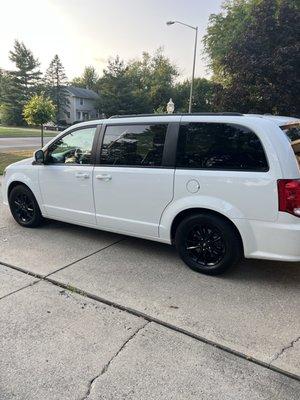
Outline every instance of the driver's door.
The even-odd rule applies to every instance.
[[[92,183],[93,163],[93,149],[97,126],[79,128],[69,132],[49,146],[45,153],[45,164],[39,167],[39,183],[43,201],[43,208],[49,218],[90,225],[95,225],[95,211],[94,207]]]

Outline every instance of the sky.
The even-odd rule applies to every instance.
[[[190,77],[192,69],[194,31],[177,24],[170,26],[165,25],[167,20],[179,20],[188,24],[199,27],[199,38],[197,55],[196,76],[203,77],[209,77],[209,72],[203,51],[201,40],[205,32],[210,14],[220,12],[222,0],[40,0],[0,0],[1,7],[0,24],[0,68],[13,69],[7,53],[13,48],[14,39],[22,40],[39,60],[41,64],[41,71],[45,71],[54,55],[58,54],[62,61],[69,79],[81,75],[85,66],[92,64],[100,75],[109,58],[119,55],[121,59],[128,60],[140,57],[143,51],[152,53],[158,48],[162,46],[166,54],[179,68],[182,77]]]

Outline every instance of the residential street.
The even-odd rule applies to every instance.
[[[299,399],[300,385],[300,265],[259,261],[245,261],[227,274],[219,277],[209,277],[192,272],[181,262],[173,248],[165,245],[56,222],[49,222],[39,229],[24,229],[17,225],[1,202],[0,209],[0,396],[1,400],[20,399],[137,399],[201,399],[240,400],[273,399],[282,400]]]
[[[23,138],[19,137],[1,138],[0,136],[0,153],[2,150],[2,152],[14,150],[26,149],[28,148],[37,149],[41,147],[41,139],[38,137],[25,137]],[[50,137],[46,137],[45,136],[44,141],[45,144],[49,142],[52,138]]]

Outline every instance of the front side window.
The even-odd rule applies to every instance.
[[[163,152],[167,129],[167,124],[144,124],[142,125],[121,125],[107,126],[104,137],[102,147],[100,159],[100,163],[104,164],[120,166],[134,166],[157,167],[162,166]]]
[[[269,169],[264,150],[260,141],[256,134],[248,129],[237,125],[218,123],[189,123],[181,125],[177,150],[176,166],[180,168],[203,169],[228,170],[261,171],[266,171]]]
[[[91,164],[91,156],[96,127],[90,127],[73,131],[55,142],[49,149],[47,153],[46,160],[48,164]]]

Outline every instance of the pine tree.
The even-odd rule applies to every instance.
[[[15,63],[17,69],[11,73],[18,85],[22,88],[24,92],[24,96],[28,99],[32,96],[32,91],[37,84],[40,78],[41,73],[38,69],[40,65],[38,59],[35,59],[31,51],[27,49],[23,42],[20,42],[16,40],[14,44],[14,50],[9,52],[9,57],[11,61]]]
[[[2,76],[2,83],[1,100],[3,107],[3,121],[12,124],[23,124],[24,120],[22,114],[24,104],[36,93],[38,84],[40,80],[41,73],[39,70],[39,61],[34,58],[33,54],[23,43],[16,40],[14,44],[14,49],[9,54],[10,60],[15,64],[16,68],[14,71],[5,72]]]
[[[59,121],[65,119],[65,115],[68,109],[69,102],[68,99],[68,94],[66,90],[67,81],[67,77],[63,66],[61,61],[58,55],[55,55],[50,64],[45,74],[45,78],[46,94],[50,97],[54,104],[56,108],[56,123],[59,124]]]
[[[8,72],[3,69],[0,68],[0,104],[1,106],[4,102],[8,87],[9,76]]]

